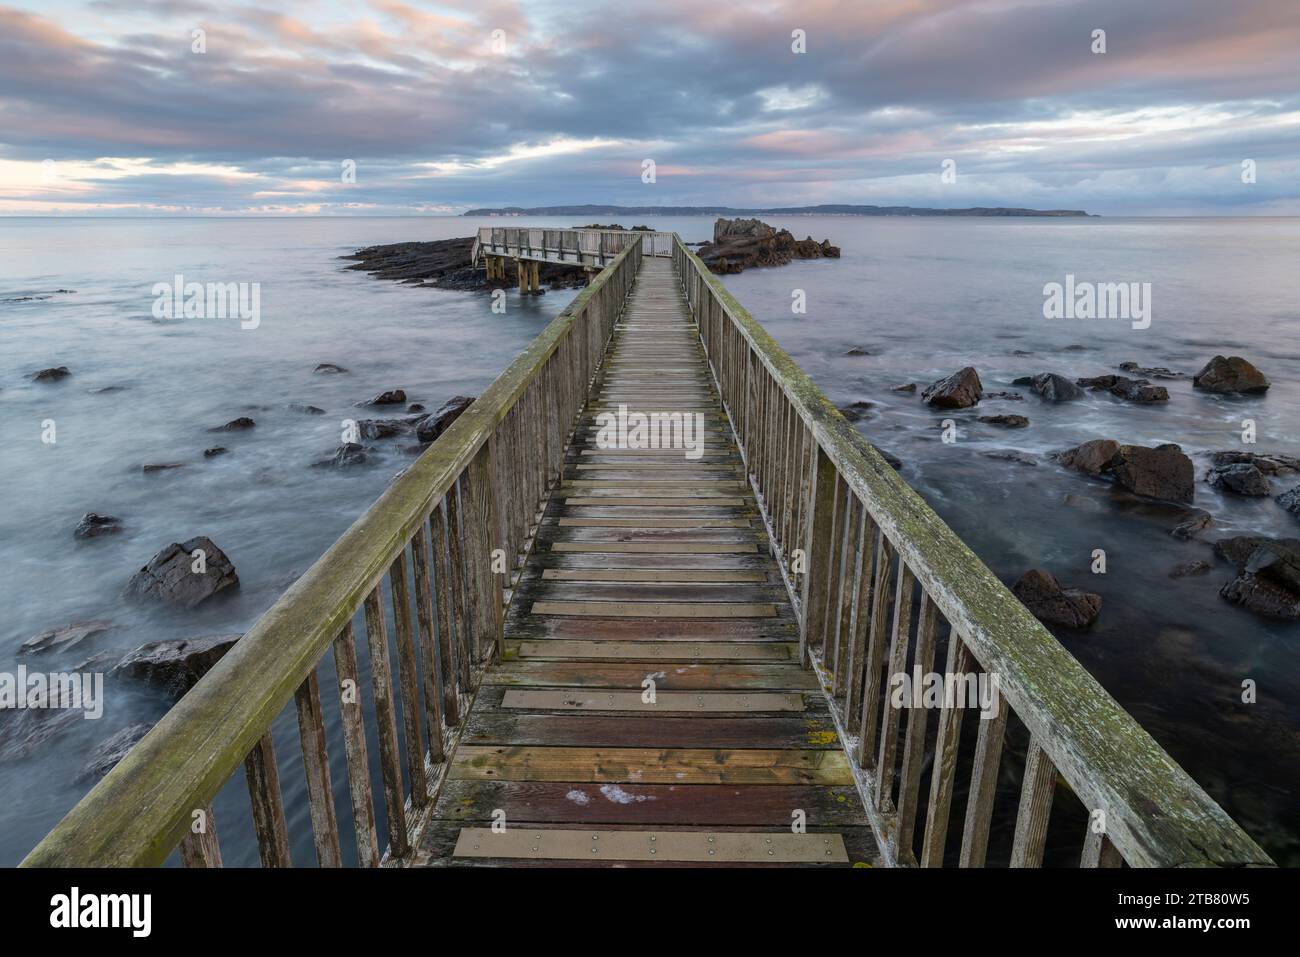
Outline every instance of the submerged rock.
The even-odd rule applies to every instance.
[[[475,402],[476,396],[456,395],[444,402],[440,407],[417,422],[415,428],[417,439],[422,443],[434,442],[462,414]]]
[[[305,414],[314,415],[325,415],[325,410],[317,406],[298,403],[290,403],[288,407],[290,411],[293,411]]]
[[[858,401],[844,406],[838,407],[838,411],[850,422],[856,422],[868,417],[868,411],[874,407],[874,403],[866,401]]]
[[[256,424],[254,420],[248,417],[244,416],[232,420],[220,426],[210,428],[206,431],[212,433],[242,431],[254,428]]]
[[[906,393],[915,393],[917,389],[917,383],[907,383],[891,387],[891,391]]]
[[[1144,367],[1133,361],[1125,361],[1117,367],[1122,371],[1128,372],[1138,376],[1144,377],[1168,379],[1184,379],[1189,377],[1186,373],[1176,372],[1165,367]]]
[[[147,475],[172,470],[183,468],[186,463],[176,462],[171,463],[156,463],[144,464],[142,467],[142,472]]]
[[[1209,512],[1198,508],[1193,508],[1187,510],[1181,518],[1180,522],[1169,531],[1174,537],[1186,540],[1194,539],[1199,533],[1213,526],[1214,522],[1213,517]]]
[[[179,698],[197,683],[199,679],[219,661],[242,635],[236,634],[201,636],[183,639],[154,641],[143,644],[127,655],[110,673],[112,677],[137,680]]]
[[[1042,569],[1034,569],[1025,573],[1015,584],[1012,589],[1017,598],[1038,618],[1046,623],[1069,628],[1083,628],[1092,624],[1098,617],[1102,603],[1101,597],[1081,590],[1062,586],[1054,576]]]
[[[213,447],[204,450],[203,454],[205,458],[213,458],[227,453],[228,450],[224,447]]]
[[[1080,386],[1096,390],[1105,390],[1122,399],[1139,403],[1147,404],[1169,400],[1168,390],[1162,386],[1155,386],[1145,379],[1134,379],[1117,375],[1105,375],[1091,378],[1081,378],[1075,381]]]
[[[874,355],[871,352],[864,348],[858,347],[853,347],[845,353],[845,356],[854,357],[861,357]]]
[[[348,373],[347,369],[336,364],[332,363],[320,363],[313,370],[313,374],[339,374]]]
[[[1248,497],[1268,497],[1272,492],[1272,488],[1266,476],[1255,465],[1246,463],[1237,463],[1213,466],[1205,477],[1206,482],[1217,489]]]
[[[365,447],[357,443],[343,443],[330,458],[313,463],[313,467],[328,467],[340,469],[362,466],[369,462],[369,456]]]
[[[872,447],[885,461],[891,467],[896,471],[902,468],[903,463],[897,456],[883,449],[878,446],[872,445]]]
[[[393,437],[404,434],[408,434],[414,429],[411,423],[396,419],[368,419],[357,421],[358,432],[361,438],[376,440]]]
[[[0,764],[25,759],[49,742],[63,734],[84,720],[84,711],[74,708],[52,708],[28,707],[26,708],[0,710]]]
[[[110,516],[103,516],[92,512],[84,514],[74,529],[73,535],[77,539],[87,539],[103,535],[116,533],[122,530],[120,519]]]
[[[153,726],[148,723],[134,723],[120,730],[94,747],[74,781],[79,784],[94,783],[106,776],[147,733]]]
[[[73,622],[69,624],[42,632],[30,638],[19,647],[17,654],[21,656],[65,651],[81,646],[102,634],[112,627],[112,622],[104,619],[87,619]]]
[[[1217,354],[1193,378],[1193,387],[1221,394],[1260,394],[1267,391],[1270,386],[1269,380],[1252,364],[1240,356],[1226,357]]]
[[[1023,465],[1037,467],[1038,461],[1036,457],[1023,451],[1012,449],[996,449],[980,452],[982,456],[992,459],[1012,462]]]
[[[363,402],[357,403],[358,406],[376,406],[381,405],[404,404],[407,400],[406,393],[401,389],[396,389],[383,392]]]
[[[973,406],[978,403],[983,393],[982,385],[977,372],[973,367],[965,367],[955,373],[933,383],[923,391],[922,398],[928,405],[938,408],[965,408]]]
[[[199,536],[182,543],[173,543],[160,550],[129,582],[125,594],[129,598],[154,600],[193,608],[224,590],[239,587],[239,580],[233,564],[222,550],[206,536]],[[193,553],[202,550],[201,571],[194,571],[197,560]]]
[[[32,381],[39,382],[52,382],[59,381],[71,375],[69,368],[65,366],[56,367],[43,369],[31,374],[29,377]]]
[[[1030,424],[1030,420],[1025,416],[1013,414],[998,414],[1000,415],[980,416],[978,421],[990,424],[997,425],[1009,428],[1022,428],[1026,427]]]
[[[1027,386],[1033,392],[1048,401],[1056,402],[1069,401],[1081,398],[1086,394],[1076,384],[1067,378],[1055,373],[1043,373],[1019,378],[1013,381],[1014,385]]]
[[[1300,486],[1296,487],[1275,497],[1276,501],[1286,510],[1300,519]]]
[[[1232,541],[1231,550],[1238,560],[1238,576],[1220,590],[1221,597],[1264,617],[1288,620],[1300,619],[1300,540],[1256,538],[1251,543],[1248,536]],[[1251,544],[1252,548],[1246,553],[1246,546]]]
[[[1213,566],[1210,563],[1203,560],[1192,560],[1178,565],[1171,571],[1169,577],[1178,578],[1201,575],[1211,571]]]
[[[1300,471],[1300,458],[1278,453],[1261,453],[1231,450],[1213,452],[1212,460],[1215,466],[1242,463],[1253,465],[1263,473],[1269,475],[1285,474]]]

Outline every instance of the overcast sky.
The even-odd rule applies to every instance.
[[[1083,209],[1104,214],[1300,215],[1300,0],[885,0],[710,3],[694,0],[404,2],[400,0],[232,3],[185,0],[41,0],[0,6],[0,213],[236,214],[455,213],[468,207],[596,202],[630,205],[875,203],[938,206],[1003,205]],[[1242,182],[1244,160],[1255,161],[1255,183]],[[655,163],[655,183],[642,182],[645,159]],[[355,161],[355,182],[343,182],[346,160]],[[941,176],[946,159],[956,164],[952,183]],[[1104,30],[1105,53],[1094,52],[1096,30]]]

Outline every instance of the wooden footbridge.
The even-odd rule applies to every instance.
[[[592,283],[29,855],[26,865],[159,865],[174,854],[187,866],[220,866],[223,834],[248,830],[264,865],[982,866],[1269,865],[1269,859],[1074,660],[860,436],[676,236],[666,258],[626,241]],[[982,713],[957,693],[924,707],[898,707],[895,676],[914,672],[996,680],[996,702]],[[674,442],[608,441],[609,416],[658,412]],[[304,798],[286,806],[281,776],[293,773]]]

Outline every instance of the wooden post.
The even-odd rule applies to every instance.
[[[540,290],[540,284],[539,280],[540,270],[540,263],[536,261],[531,263],[531,286],[533,294],[537,294]]]
[[[520,295],[527,295],[527,265],[521,260],[516,258],[515,262]]]

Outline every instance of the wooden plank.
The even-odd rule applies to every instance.
[[[666,691],[658,693],[654,702],[645,701],[641,691],[594,691],[590,689],[546,689],[508,688],[503,695],[501,707],[528,710],[559,710],[717,713],[803,711],[806,705],[801,693],[713,691],[709,692],[686,692]]]
[[[789,642],[712,642],[612,641],[547,639],[539,641],[524,641],[507,648],[507,659],[512,651],[519,658],[631,659],[653,661],[697,661],[724,660],[797,662],[797,645]]]
[[[295,700],[313,833],[319,867],[341,867],[342,863],[336,814],[334,803],[325,731],[322,713],[317,675],[314,668],[295,693]]]
[[[789,784],[852,785],[853,776],[843,752],[800,749],[666,749],[473,746],[461,745],[450,769],[451,780],[478,779],[613,783],[622,782],[679,784]]]
[[[464,828],[455,848],[456,857],[525,858],[540,860],[584,860],[593,859],[625,861],[742,863],[746,862],[847,864],[849,859],[842,837],[837,834],[763,832],[751,833],[692,831],[603,831],[548,829],[543,830],[513,829],[497,832],[489,828]]]
[[[407,771],[413,808],[420,808],[428,803],[427,782],[421,732],[421,713],[418,688],[420,681],[410,618],[411,605],[407,558],[403,548],[390,567],[388,577],[390,583],[397,653],[398,673]]]
[[[401,761],[392,691],[392,681],[380,585],[376,585],[365,600],[365,616],[370,658],[376,728],[380,751],[380,764],[387,817],[387,832],[390,851],[394,857],[401,858],[409,851],[404,804]]]
[[[566,541],[551,543],[551,550],[563,552],[598,552],[621,553],[662,554],[739,554],[754,553],[758,551],[758,546],[752,543],[690,542],[598,542]]]
[[[935,757],[922,848],[921,867],[943,867],[943,862],[960,738],[960,728],[965,708],[963,701],[955,701],[950,707],[946,700],[940,714]],[[945,675],[956,678],[967,673],[971,666],[971,656],[957,632],[953,629],[950,633]]]
[[[1037,739],[1031,738],[1025,766],[1010,863],[1013,868],[1036,868],[1041,866],[1057,773],[1055,767]]]
[[[769,581],[769,573],[756,569],[703,569],[681,568],[617,568],[557,569],[550,568],[543,570],[542,580],[602,582],[763,582]]]
[[[925,738],[928,719],[928,709],[914,699],[907,715],[907,724],[897,806],[895,847],[898,853],[908,860],[913,856],[914,831],[919,799],[919,783],[925,759]],[[926,591],[922,589],[921,609],[918,619],[914,666],[923,675],[932,671],[940,615],[938,609]]]
[[[633,719],[618,713],[531,712],[477,707],[465,731],[464,744],[493,744],[595,747],[759,748],[837,750],[840,745],[829,715],[811,708],[801,713],[746,713],[738,717],[707,714],[639,713]],[[865,815],[859,801],[853,801],[856,815]],[[440,801],[435,817],[441,814],[444,801]]]
[[[1103,830],[1095,830],[1090,819],[1086,833],[1084,846],[1081,858],[1080,867],[1085,869],[1102,868],[1117,868],[1122,866],[1123,860],[1118,850],[1111,842]]]
[[[531,614],[550,615],[675,618],[699,618],[774,617],[777,613],[776,605],[770,603],[721,602],[717,603],[700,602],[683,604],[654,602],[626,602],[536,601],[531,608]]]
[[[983,867],[985,863],[989,831],[996,794],[1000,763],[1008,714],[1007,703],[1001,695],[997,695],[997,710],[992,718],[980,720],[968,798],[959,863],[960,867]]]
[[[263,868],[292,867],[281,792],[272,738],[269,730],[259,740],[245,760],[246,777],[252,810],[253,824]]]
[[[333,643],[334,661],[340,695],[340,713],[346,751],[349,783],[358,858],[361,867],[377,867],[382,855],[378,840],[370,784],[369,765],[352,624],[349,620]]]
[[[912,597],[915,580],[904,562],[899,562],[891,644],[887,673],[890,683],[897,676],[905,674],[911,627]],[[891,693],[886,699],[876,770],[876,807],[883,812],[893,808],[892,786],[895,769],[896,751],[901,710],[893,706]]]
[[[792,690],[813,690],[819,687],[815,674],[788,663],[743,664],[730,662],[718,664],[683,661],[679,659],[671,662],[516,661],[506,662],[485,674],[484,683],[517,686],[562,686],[569,687],[642,688],[646,679],[653,679],[659,690],[769,689]]]
[[[558,524],[563,527],[663,529],[708,528],[728,528],[747,529],[752,527],[749,519],[713,517],[695,518],[686,516],[670,518],[639,518],[603,517],[587,518],[566,517],[558,519]]]

